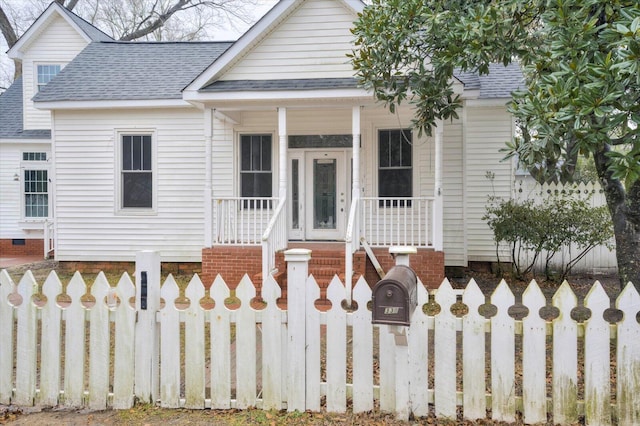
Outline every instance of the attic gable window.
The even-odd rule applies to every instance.
[[[58,64],[49,64],[47,65],[37,65],[37,86],[38,92],[52,79],[60,72],[61,66]]]

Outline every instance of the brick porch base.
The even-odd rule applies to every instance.
[[[261,273],[262,251],[261,247],[219,246],[202,250],[202,271],[201,278],[206,287],[210,286],[219,273],[231,289],[235,288],[246,272],[252,280],[258,291],[261,285]],[[338,275],[344,280],[344,248],[329,248],[325,249],[312,249],[309,271],[317,281],[321,291],[321,298],[326,298],[326,289],[334,275]],[[428,249],[418,249],[417,254],[410,256],[410,264],[418,276],[428,288],[437,288],[445,277],[444,260],[444,253]],[[380,279],[372,263],[363,250],[354,253],[354,283],[363,274],[370,286],[375,285]],[[395,261],[389,253],[387,248],[373,248],[374,253],[385,272],[395,265]],[[276,257],[276,266],[280,272],[277,279],[282,288],[282,297],[286,299],[286,266],[283,253],[279,252]]]

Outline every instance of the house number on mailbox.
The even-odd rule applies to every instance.
[[[398,307],[387,307],[384,309],[384,313],[385,315],[396,314],[398,313],[400,308]]]

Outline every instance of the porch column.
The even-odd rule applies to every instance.
[[[434,204],[433,239],[434,249],[437,251],[443,251],[443,205],[442,182],[443,158],[443,121],[439,119],[436,123],[437,126],[435,130],[435,171]]]
[[[204,108],[204,123],[205,145],[205,174],[204,195],[203,199],[204,205],[204,231],[205,235],[204,242],[205,247],[209,248],[213,246],[213,217],[212,194],[212,150],[213,128],[213,116],[216,111],[210,108]]]
[[[360,117],[361,113],[361,106],[354,106],[352,112],[352,130],[353,146],[352,150],[353,160],[353,171],[352,194],[353,199],[360,198],[360,176],[360,156],[361,130],[361,121]]]
[[[278,107],[278,126],[279,148],[279,188],[278,195],[280,200],[286,199],[287,187],[287,131],[286,108],[282,107]]]

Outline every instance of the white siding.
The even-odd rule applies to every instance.
[[[62,18],[57,15],[42,31],[39,35],[31,44],[27,46],[23,60],[23,89],[24,129],[49,129],[51,125],[50,112],[35,109],[31,100],[36,93],[37,77],[36,65],[41,64],[59,64],[63,66],[70,62],[88,43]]]
[[[363,163],[361,167],[361,184],[364,189],[364,196],[378,196],[378,130],[385,129],[391,129],[410,128],[412,116],[410,110],[403,108],[398,110],[398,115],[388,113],[387,109],[379,108],[365,108],[361,117],[363,133],[362,138],[361,159]],[[434,138],[429,138],[424,135],[419,139],[416,131],[413,135],[413,192],[415,197],[432,197],[435,174]]]
[[[289,17],[225,74],[222,80],[314,78],[328,78],[351,77],[353,72],[346,54],[351,52],[353,37],[350,30],[356,17],[338,2],[330,0],[310,0],[305,2],[296,10]]]
[[[506,107],[468,107],[466,113],[467,117],[465,154],[466,160],[466,213],[468,261],[496,261],[493,233],[482,218],[486,211],[487,197],[491,195],[510,198],[513,184],[513,166],[511,161],[502,161],[504,153],[499,152],[512,137],[513,133],[513,126],[512,117],[506,111]],[[493,182],[485,177],[488,171],[496,174]]]
[[[464,196],[463,171],[464,166],[463,145],[463,128],[461,119],[444,123],[443,160],[443,175],[444,221],[444,242],[445,266],[467,266],[465,243]]]
[[[194,109],[172,109],[174,110],[60,111],[56,113],[55,128],[56,182],[57,188],[56,207],[58,244],[55,255],[58,260],[92,261],[97,260],[132,260],[138,250],[158,250],[164,261],[199,261],[204,243],[203,183],[205,174],[203,113]],[[116,175],[119,169],[115,155],[119,145],[118,130],[136,130],[154,130],[153,144],[157,146],[154,172],[156,177],[157,203],[155,214],[135,215],[117,211]]]
[[[0,143],[0,239],[28,239],[32,238],[41,239],[43,235],[42,230],[25,229],[21,224],[22,218],[22,190],[23,180],[21,166],[23,152],[50,152],[50,144],[46,143],[37,143],[21,141],[13,143],[5,142]],[[16,173],[20,179],[18,181],[14,180]]]

